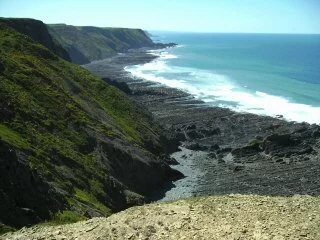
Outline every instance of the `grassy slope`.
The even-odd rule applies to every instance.
[[[53,186],[67,192],[66,199],[70,206],[75,205],[79,202],[87,204],[105,215],[110,214],[110,210],[100,200],[102,195],[107,195],[103,179],[108,175],[108,165],[102,165],[98,151],[94,148],[95,142],[105,139],[117,140],[131,146],[139,151],[144,147],[144,140],[155,137],[152,123],[148,115],[142,112],[133,102],[117,89],[108,85],[81,67],[70,63],[61,59],[36,42],[20,34],[0,22],[0,139],[19,151],[27,153],[29,168],[38,170]],[[62,219],[65,217],[58,214],[55,218]],[[66,219],[70,214],[66,212]]]
[[[153,44],[152,40],[140,29],[112,28],[84,27],[78,27],[62,24],[49,25],[49,31],[68,52],[72,59],[72,61],[81,64],[90,61],[102,59],[131,48],[137,48],[147,46],[152,46]]]
[[[0,16],[0,22],[10,27],[23,34],[27,35],[37,42],[41,44],[57,55],[64,59],[68,61],[72,61],[71,60],[66,50],[62,48],[60,44],[55,41],[55,39],[53,39],[49,33],[48,29],[45,24],[41,21],[33,19],[23,18],[1,18]]]

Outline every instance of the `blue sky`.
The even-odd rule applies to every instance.
[[[81,26],[85,25],[98,26],[142,28],[146,30],[161,30],[178,31],[201,32],[236,32],[265,33],[320,33],[320,0],[192,0],[92,0],[88,1],[76,0],[0,0],[0,17],[26,17],[38,19],[48,23],[64,23]]]

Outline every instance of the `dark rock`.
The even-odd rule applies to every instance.
[[[220,134],[220,129],[218,128],[214,128],[216,129],[200,129],[202,130],[198,131],[206,137],[212,136],[213,135]]]
[[[208,157],[215,159],[217,158],[217,157],[216,153],[212,152],[211,151],[208,155]]]
[[[132,93],[131,89],[128,86],[125,82],[120,82],[113,80],[109,78],[101,78],[109,84],[119,89],[125,93],[129,95],[133,94]]]
[[[195,143],[194,142],[190,143],[184,146],[187,148],[187,149],[199,151],[203,151],[208,150],[208,147],[200,144],[199,143]]]
[[[284,163],[284,160],[281,158],[279,158],[275,160],[275,162],[280,163]]]
[[[166,157],[165,160],[165,162],[169,165],[179,165],[180,163],[174,158],[170,157]]]
[[[190,125],[185,128],[188,130],[192,130],[196,129],[196,125],[194,124],[192,125]]]
[[[6,106],[4,103],[0,102],[0,119],[4,120],[9,121],[13,118],[15,114],[14,113],[10,107],[11,106]]]
[[[315,138],[319,138],[320,136],[320,129],[319,128],[315,130],[312,132],[312,137]]]
[[[265,148],[274,146],[278,146],[285,147],[292,146],[296,144],[296,141],[293,139],[292,138],[290,134],[278,135],[280,134],[274,134],[267,137],[264,142],[264,146]]]
[[[170,168],[167,164],[166,171],[166,179],[173,181],[175,181],[181,179],[185,177],[182,173],[177,170]]]
[[[191,139],[195,139],[202,138],[203,136],[203,135],[199,133],[195,130],[190,130],[186,132],[186,136]]]
[[[257,144],[255,145],[247,146],[240,148],[233,149],[232,151],[231,151],[234,156],[237,157],[241,158],[242,157],[252,156],[257,154],[263,150]]]
[[[300,161],[309,161],[310,159],[310,158],[306,156],[307,157],[301,158],[300,157]]]
[[[93,152],[97,145],[97,142],[95,138],[91,136],[88,135],[86,141],[82,144],[79,146],[79,151],[82,153],[87,154]]]
[[[263,137],[258,135],[259,136],[255,136],[255,139],[259,141],[262,141],[263,139]]]
[[[84,53],[83,53],[78,49],[74,46],[71,45],[63,47],[67,50],[67,51],[72,61],[73,62],[81,65],[84,64],[90,63],[90,61],[88,57],[86,57]]]
[[[219,146],[218,144],[213,144],[209,149],[209,151],[215,151],[221,148]]]
[[[0,60],[0,73],[2,74],[4,72],[5,68],[2,62]]]
[[[239,165],[235,165],[237,166],[234,166],[233,171],[234,172],[242,171],[244,168],[244,166]]]
[[[148,190],[152,186],[150,185],[155,179],[159,184],[163,179],[163,175],[167,170],[167,166],[158,164],[163,159],[153,159],[149,155],[150,159],[145,159],[137,152],[128,152],[126,148],[124,148],[120,145],[116,145],[110,141],[103,141],[105,142],[100,142],[98,148],[100,153],[100,157],[111,165],[110,174],[112,176],[118,181],[137,193],[142,194]],[[110,161],[110,159],[117,159],[117,161]],[[146,175],[142,174],[146,171]],[[130,172],[130,174],[126,173]]]
[[[20,227],[37,223],[50,217],[51,212],[53,213],[63,209],[65,204],[62,198],[45,179],[41,176],[37,170],[30,169],[27,159],[27,156],[18,150],[16,150],[8,144],[0,140],[0,182],[1,186],[0,191],[0,213],[1,211],[0,221],[11,226]]]
[[[218,163],[220,164],[224,164],[225,162],[223,158],[219,156],[218,157]]]
[[[309,154],[313,152],[315,150],[310,146],[305,146],[301,148],[295,152],[292,152],[297,154],[299,155],[308,154]]]
[[[174,47],[178,45],[175,43],[155,43],[153,47],[157,49],[158,47],[158,49],[167,48]]]
[[[168,154],[172,153],[178,150],[178,148],[180,145],[180,139],[176,137],[178,136],[176,135],[172,133],[168,133],[167,135],[161,135],[160,137],[160,141],[165,150],[165,153]],[[177,135],[179,136],[181,135]]]
[[[176,132],[175,134],[175,138],[179,141],[185,141],[186,139],[186,137],[184,133],[182,132]]]
[[[285,134],[281,135],[277,134],[274,134],[270,136],[265,139],[262,145],[263,150],[268,154],[281,157],[289,157],[292,155],[300,155],[313,152],[313,148],[307,143],[305,138],[309,135],[306,135],[305,130],[303,131],[298,131],[291,134]]]
[[[232,148],[230,147],[225,147],[227,148],[218,149],[216,152],[217,154],[231,152],[232,150]]]
[[[40,222],[41,219],[36,215],[35,211],[29,208],[21,208],[21,211],[24,215],[34,219],[35,222]]]
[[[213,128],[215,129],[211,130],[211,134],[220,134],[221,132],[220,128]]]

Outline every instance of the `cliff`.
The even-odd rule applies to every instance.
[[[81,67],[63,60],[57,54],[62,53],[46,32],[46,26],[38,21],[23,19],[17,21],[1,19],[0,24],[0,190],[0,226],[8,226],[19,227],[36,223],[46,220],[52,220],[58,222],[70,222],[97,216],[108,216],[112,212],[147,201],[144,195],[158,184],[178,176],[159,156],[165,152],[161,140],[162,129],[155,123],[149,113],[119,90],[111,86]],[[32,38],[22,34],[25,30]],[[54,50],[55,54],[48,49]]]
[[[143,30],[139,29],[115,28],[84,27],[79,27],[62,24],[54,24],[52,25],[48,25],[50,33],[68,52],[73,62],[80,64],[85,64],[95,60],[100,60],[111,56],[117,53],[126,51],[130,49],[145,47],[153,47],[157,46],[147,35]]]
[[[71,61],[70,57],[66,50],[54,39],[52,37],[49,33],[49,32],[45,24],[41,21],[33,19],[17,18],[0,18],[0,23],[2,23],[31,38],[35,41],[41,44],[60,57],[68,61]]]

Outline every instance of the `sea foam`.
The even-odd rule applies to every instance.
[[[291,121],[304,122],[320,124],[320,107],[316,107],[304,104],[293,102],[281,96],[276,96],[266,93],[258,91],[252,91],[245,86],[241,86],[231,78],[225,75],[212,71],[199,69],[174,66],[168,64],[168,60],[174,59],[178,57],[163,50],[155,50],[149,52],[160,57],[153,61],[145,64],[125,67],[125,70],[129,72],[135,77],[163,84],[169,87],[176,88],[183,90],[191,94],[197,99],[201,100],[208,104],[221,107],[226,107],[238,112],[244,112],[275,117],[278,115],[282,115],[284,119]]]

